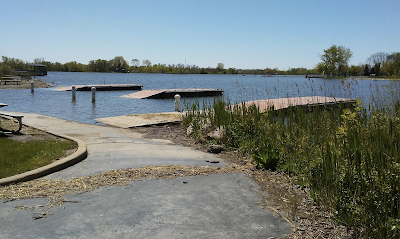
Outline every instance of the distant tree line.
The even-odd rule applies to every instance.
[[[400,52],[388,53],[380,52],[373,54],[366,60],[366,64],[354,65],[349,66],[348,62],[351,58],[353,54],[350,49],[340,46],[333,45],[328,49],[324,50],[324,54],[320,56],[322,61],[317,65],[317,69],[318,73],[334,77],[359,76],[381,76],[385,77],[398,78],[400,75]]]
[[[348,66],[348,62],[351,58],[353,54],[349,49],[342,46],[334,45],[328,49],[324,50],[324,54],[320,56],[321,60],[314,69],[298,68],[290,68],[287,70],[280,70],[277,68],[253,69],[247,69],[225,68],[223,63],[218,63],[216,67],[211,67],[201,68],[195,65],[177,64],[154,64],[149,60],[132,59],[130,64],[121,56],[117,56],[110,60],[99,59],[90,61],[86,64],[79,63],[75,61],[64,63],[46,61],[42,58],[37,58],[31,63],[39,63],[47,66],[47,71],[78,72],[90,72],[149,73],[176,74],[243,74],[266,75],[316,75],[321,74],[335,77],[358,76],[376,76],[391,77],[395,78],[400,76],[400,52],[395,52],[390,54],[381,52],[373,54],[367,59],[365,64],[355,65]],[[0,63],[0,75],[11,75],[16,73],[16,71],[23,71],[28,69],[28,62],[19,59],[2,56],[2,60]]]

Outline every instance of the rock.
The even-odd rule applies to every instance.
[[[189,135],[193,134],[193,127],[190,125],[186,130],[186,135],[191,136]]]
[[[215,139],[219,139],[223,137],[223,134],[224,130],[222,126],[215,129],[215,130],[207,134],[208,137],[211,138]]]
[[[207,160],[207,159],[204,161],[211,163],[219,163],[219,160]],[[218,169],[219,169],[219,168],[218,167]]]
[[[221,153],[224,149],[223,148],[221,145],[210,145],[208,148],[207,152],[217,154]]]

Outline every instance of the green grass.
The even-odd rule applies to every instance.
[[[211,129],[222,126],[225,135],[219,141],[226,148],[234,148],[247,155],[251,156],[258,167],[285,172],[292,177],[299,185],[310,188],[312,198],[318,203],[330,208],[337,221],[358,231],[367,238],[400,238],[400,99],[400,93],[395,86],[387,87],[391,94],[385,91],[383,99],[368,111],[360,102],[351,109],[340,105],[334,108],[326,106],[315,108],[293,107],[286,110],[261,112],[255,107],[232,107],[230,103],[216,100],[212,106],[206,105],[199,111],[199,103],[192,105],[184,121],[187,126],[191,125],[197,138],[201,138],[203,125],[209,125]]]
[[[0,179],[18,174],[50,164],[54,160],[63,156],[66,150],[75,147],[76,143],[72,141],[49,140],[43,141],[38,141],[20,142],[5,138],[0,138]]]

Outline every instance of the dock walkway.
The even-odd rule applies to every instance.
[[[278,110],[288,108],[294,106],[309,106],[307,105],[313,106],[329,104],[346,103],[353,103],[357,102],[353,99],[345,98],[340,98],[320,96],[309,96],[307,97],[298,97],[288,98],[268,99],[249,101],[244,103],[246,107],[253,105],[257,106],[261,112],[271,109]]]
[[[77,91],[91,91],[91,87],[95,87],[97,91],[113,91],[132,90],[142,90],[143,86],[142,85],[132,84],[106,84],[102,85],[75,85],[76,92]],[[61,91],[72,91],[72,86],[68,86],[66,87],[60,87],[56,88],[56,90]]]
[[[167,124],[168,123],[176,123],[181,122],[186,113],[187,112],[167,112],[163,113],[137,114],[100,118],[94,120],[109,125],[122,128],[130,128],[146,126]],[[245,106],[248,107],[252,105],[256,105],[262,113],[263,112],[272,108],[272,107],[276,110],[284,109],[293,106],[315,106],[329,104],[333,104],[341,103],[352,104],[357,101],[351,99],[345,98],[324,97],[318,96],[311,96],[309,97],[282,98],[276,99],[269,99],[250,101],[245,103]],[[243,105],[238,103],[237,106],[241,107]]]
[[[122,96],[123,97],[131,98],[144,99],[157,99],[174,98],[175,95],[178,94],[182,97],[200,97],[215,96],[219,96],[223,95],[224,91],[225,90],[219,89],[207,89],[195,88],[189,89],[191,88],[187,89],[171,89],[149,90],[145,90]]]

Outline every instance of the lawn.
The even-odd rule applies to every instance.
[[[21,142],[6,138],[0,138],[0,179],[18,174],[38,168],[49,164],[62,157],[68,149],[72,149],[77,146],[75,142],[67,140],[45,140]]]

